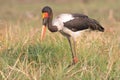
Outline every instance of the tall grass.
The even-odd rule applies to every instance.
[[[119,39],[120,41],[120,32],[119,28],[120,24],[119,22],[120,16],[118,15],[120,11],[119,10],[119,0],[116,0],[116,2],[110,2],[106,0],[108,4],[104,4],[103,0],[99,1],[97,0],[97,1],[86,3],[71,2],[70,4],[66,2],[62,3],[53,2],[45,3],[47,2],[37,3],[18,3],[18,1],[7,3],[4,2],[4,5],[1,5],[0,10],[1,10],[0,21],[0,80],[68,80],[119,80],[120,78],[120,44]],[[57,33],[52,33],[48,31],[47,32],[46,37],[42,43],[40,40],[41,27],[41,23],[40,10],[44,5],[48,5],[52,6],[54,10],[55,16],[60,13],[65,12],[75,12],[84,13],[100,21],[101,24],[105,27],[105,31],[104,33],[98,32],[93,32],[87,33],[78,39],[77,51],[78,59],[79,57],[79,62],[75,65],[74,65],[69,68],[67,68],[68,66],[71,62],[71,54],[69,45],[66,38],[64,38],[61,34]],[[69,5],[71,4],[72,8],[71,9]],[[111,14],[111,10],[113,11]],[[8,7],[11,6],[12,4],[12,7]]]

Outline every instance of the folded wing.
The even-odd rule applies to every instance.
[[[104,30],[104,29],[99,23],[99,22],[94,19],[92,19],[85,15],[81,14],[72,14],[74,18],[74,19],[71,20],[64,23],[64,26],[75,32],[81,30],[89,29],[94,30],[98,30],[103,32]]]

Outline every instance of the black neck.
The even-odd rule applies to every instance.
[[[48,28],[52,27],[52,25],[53,15],[52,12],[49,16],[48,21]]]
[[[57,32],[58,31],[57,26],[53,26],[52,23],[53,18],[53,14],[52,12],[49,16],[48,21],[48,29],[52,32]]]

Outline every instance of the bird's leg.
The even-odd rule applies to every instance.
[[[76,48],[77,44],[76,46],[76,42],[73,38],[73,45],[74,55],[73,60],[73,64],[77,63],[78,61],[76,50],[77,46]]]
[[[72,55],[72,58],[74,58],[74,53],[71,40],[70,37],[67,37],[70,47]]]
[[[67,37],[68,41],[69,42],[72,54],[73,63],[71,64],[74,64],[78,62],[78,58],[75,56],[77,56],[76,53],[76,42],[77,41],[73,40],[73,45],[72,47],[72,42],[70,38],[71,37]]]

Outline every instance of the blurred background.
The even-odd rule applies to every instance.
[[[72,0],[33,0],[35,1],[31,0],[0,0],[0,19],[3,20],[8,20],[8,21],[10,20],[15,21],[21,19],[25,19],[30,18],[30,19],[38,17],[40,18],[41,10],[43,7],[47,5],[52,7],[53,9],[54,14],[57,15],[61,13],[81,13],[86,14],[91,17],[99,19],[101,21],[111,19],[113,20],[110,22],[116,21],[120,21],[120,17],[119,12],[120,14],[119,5],[120,1],[118,0],[74,0],[76,1]]]
[[[105,27],[108,32],[112,33],[117,32],[115,33],[120,34],[120,27],[119,29],[120,23],[120,8],[119,10],[120,4],[120,0],[74,0],[76,1],[72,0],[0,0],[0,35],[4,37],[4,28],[9,26],[13,24],[14,25],[21,27],[23,26],[24,28],[27,27],[27,29],[31,27],[38,28],[38,30],[41,26],[41,9],[45,6],[47,5],[52,7],[54,16],[56,16],[61,13],[79,13],[88,15],[88,16],[97,20]],[[13,30],[14,33],[14,30],[16,31],[18,31],[14,29]],[[27,24],[27,26],[24,25]]]

